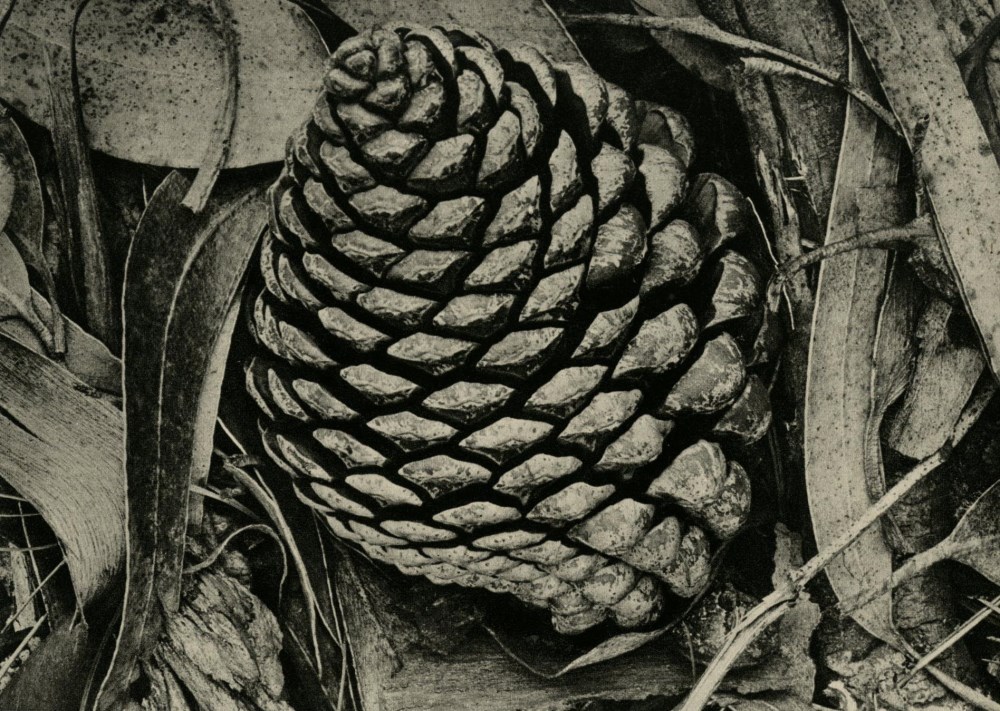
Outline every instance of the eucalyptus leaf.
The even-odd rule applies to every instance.
[[[26,266],[20,254],[9,237],[5,232],[0,232],[0,321],[8,319],[19,319],[29,326],[34,333],[47,344],[51,343],[52,338],[47,326],[39,317],[32,306],[32,291]]]
[[[82,606],[108,590],[122,567],[125,549],[125,510],[123,470],[120,451],[123,438],[121,413],[106,399],[90,395],[87,387],[62,366],[0,335],[0,405],[4,414],[0,419],[0,476],[38,511],[62,543],[77,598]]]
[[[11,116],[0,116],[0,159],[5,170],[0,170],[0,226],[13,241],[26,265],[37,273],[42,280],[48,297],[53,298],[54,287],[50,267],[45,261],[42,243],[43,235],[44,208],[41,185],[35,161],[22,131]],[[10,199],[5,215],[3,208],[4,199]]]
[[[890,264],[886,252],[867,250],[848,253],[823,261],[819,272],[805,398],[804,447],[806,487],[813,530],[819,550],[827,548],[870,507],[882,484],[871,473],[873,417],[886,407],[872,385],[880,381],[884,393],[894,389],[883,376],[887,368],[895,370],[896,355],[882,352],[876,360],[884,302],[882,294]],[[827,243],[849,238],[861,231],[904,221],[898,184],[900,145],[894,134],[852,99],[848,106],[827,232]],[[827,566],[825,573],[839,599],[852,598],[875,582],[890,579],[893,559],[880,530],[872,526]],[[892,639],[891,600],[886,596],[853,613],[854,619],[870,633],[883,639]],[[857,56],[851,67],[851,80],[871,83]]]
[[[235,323],[243,277],[266,220],[263,181],[233,181],[220,184],[203,212],[193,213],[181,204],[192,183],[176,172],[164,180],[153,195],[132,242],[125,276],[123,357],[129,528],[129,557],[127,594],[114,662],[105,683],[101,699],[104,708],[118,708],[125,697],[136,664],[149,658],[161,631],[165,615],[178,610],[189,509],[189,486],[205,477],[210,463],[213,426],[217,416],[223,369]]]
[[[915,159],[915,168],[926,189],[945,256],[955,276],[959,291],[984,347],[987,362],[994,375],[1000,374],[1000,282],[996,277],[996,266],[1000,261],[1000,243],[995,239],[1000,229],[1000,168],[960,73],[938,12],[931,0],[912,0],[906,3],[886,3],[879,0],[843,0],[851,23],[873,64],[891,106],[900,123]]]
[[[90,147],[120,158],[148,164],[188,168],[199,167],[216,135],[213,130],[226,89],[223,35],[207,2],[201,0],[90,0],[81,13],[77,36],[77,60],[84,115]],[[240,167],[281,160],[286,138],[309,113],[321,86],[326,49],[316,29],[298,7],[286,0],[230,0],[239,44],[239,91],[234,128],[226,167]],[[0,95],[37,123],[52,127],[45,67],[45,54],[54,47],[69,48],[69,30],[76,3],[59,0],[16,2],[0,39]]]

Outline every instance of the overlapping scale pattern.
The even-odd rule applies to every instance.
[[[322,513],[334,534],[402,571],[432,580],[511,594],[550,611],[556,630],[573,634],[610,620],[623,629],[651,624],[674,601],[696,595],[708,581],[712,551],[746,522],[751,482],[734,455],[765,432],[771,419],[766,387],[746,365],[744,353],[761,312],[761,282],[744,244],[743,197],[718,175],[687,176],[693,150],[686,123],[670,109],[642,106],[582,65],[556,65],[530,46],[501,51],[475,32],[414,29],[370,32],[344,42],[333,55],[314,114],[289,141],[286,167],[270,194],[272,213],[259,264],[265,287],[252,303],[252,322],[261,350],[247,366],[247,386],[261,409],[261,432],[269,456],[295,479],[300,497]]]

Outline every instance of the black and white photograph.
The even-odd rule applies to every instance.
[[[1000,1],[969,0],[0,0],[0,711],[1000,711]]]

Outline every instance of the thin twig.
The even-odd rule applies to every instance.
[[[772,624],[783,616],[799,598],[806,585],[871,526],[878,521],[915,486],[922,481],[948,458],[955,444],[963,438],[973,426],[996,392],[996,386],[991,382],[975,395],[964,410],[947,441],[934,453],[917,464],[829,546],[819,553],[790,575],[788,581],[771,592],[742,619],[730,632],[721,648],[685,699],[674,711],[702,711],[734,664],[748,647]]]
[[[604,14],[573,14],[564,16],[568,25],[599,24],[630,27],[678,33],[721,44],[739,52],[771,58],[822,80],[845,91],[870,110],[898,134],[902,134],[899,124],[890,110],[882,106],[880,102],[855,84],[817,63],[790,52],[767,44],[725,31],[701,17],[664,18],[666,17],[608,13]]]
[[[771,278],[767,290],[769,303],[775,302],[777,293],[791,277],[806,268],[822,261],[845,253],[866,249],[886,249],[916,248],[921,240],[936,238],[934,227],[929,217],[922,216],[905,225],[883,228],[862,233],[850,238],[826,244],[813,250],[789,259],[780,265]]]
[[[282,540],[272,528],[264,524],[249,524],[232,532],[213,550],[202,560],[185,568],[184,573],[190,575],[199,572],[212,566],[238,535],[252,531],[263,533],[271,538],[277,543],[283,559],[282,573],[279,584],[279,589],[283,588],[288,572],[288,559]]]
[[[781,61],[762,57],[746,57],[741,60],[743,65],[746,70],[772,76],[779,76],[798,78],[838,89],[848,94],[875,115],[885,124],[899,135],[900,131],[895,116],[872,96],[849,81],[839,77],[832,77],[824,76],[793,66]]]
[[[981,600],[983,607],[933,649],[918,660],[914,667],[902,680],[897,683],[897,688],[907,684],[914,676],[964,637],[973,629],[995,612],[1000,612],[997,607],[1000,603],[1000,594],[991,601]]]

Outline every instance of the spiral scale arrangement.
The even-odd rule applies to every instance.
[[[670,109],[642,105],[583,65],[555,64],[533,47],[499,49],[481,35],[461,30],[375,30],[346,41],[333,53],[314,114],[289,141],[285,170],[271,191],[272,213],[259,264],[265,287],[252,304],[252,323],[261,350],[247,366],[247,386],[259,406],[262,437],[271,458],[294,478],[299,496],[320,512],[334,534],[409,575],[503,593],[548,610],[558,631],[576,634],[609,620],[622,629],[656,622],[664,608],[700,592],[708,582],[713,551],[742,527],[750,507],[751,482],[735,456],[764,434],[770,422],[769,393],[744,358],[762,315],[760,276],[745,252],[744,199],[730,183],[712,173],[689,178],[693,141],[684,120]]]

